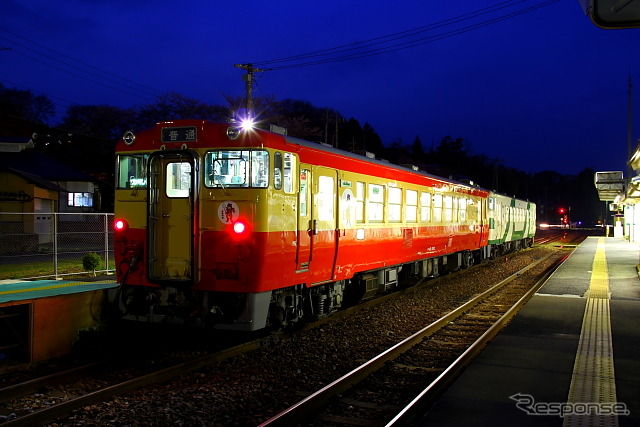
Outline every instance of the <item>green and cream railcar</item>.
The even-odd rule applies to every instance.
[[[489,223],[489,235],[488,244],[491,257],[499,256],[513,251],[532,246],[534,242],[535,229],[536,225],[536,206],[534,203],[494,193],[490,193],[487,206]]]

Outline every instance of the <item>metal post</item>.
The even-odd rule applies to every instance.
[[[109,214],[105,213],[104,216],[104,242],[105,264],[105,272],[108,272],[109,260],[109,234],[108,223],[109,225],[108,216]]]
[[[53,241],[54,269],[54,279],[58,281],[58,223],[58,214],[53,212],[53,231],[54,237]]]

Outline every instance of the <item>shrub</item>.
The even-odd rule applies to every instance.
[[[93,252],[89,252],[84,256],[82,260],[83,268],[87,271],[92,271],[94,276],[96,275],[95,270],[101,265],[103,261],[100,255]]]

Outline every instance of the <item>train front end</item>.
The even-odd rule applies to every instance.
[[[266,249],[265,234],[261,228],[265,214],[259,201],[265,199],[269,176],[269,154],[256,134],[245,133],[238,127],[197,120],[183,120],[175,122],[163,122],[148,130],[136,133],[127,132],[117,146],[115,205],[115,240],[116,274],[121,286],[117,304],[124,319],[157,323],[176,323],[239,330],[255,330],[264,327],[272,290],[264,288],[262,259]]]

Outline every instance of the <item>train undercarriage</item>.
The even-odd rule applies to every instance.
[[[312,321],[328,316],[340,308],[355,305],[378,294],[391,292],[403,287],[408,287],[426,279],[450,273],[533,245],[533,239],[523,239],[500,245],[489,245],[475,251],[464,251],[359,273],[349,279],[308,287],[302,284],[261,293],[228,293],[195,291],[185,287],[144,288],[137,286],[122,285],[116,300],[121,317],[125,319],[155,323],[183,324],[192,326],[244,331],[251,331],[269,327],[275,329],[285,328],[301,322]]]

